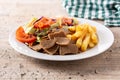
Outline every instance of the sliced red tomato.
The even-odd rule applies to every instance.
[[[25,34],[23,27],[19,27],[16,31],[16,39],[20,41],[21,42],[25,42],[30,43],[35,41],[36,39],[36,37],[32,35]]]
[[[54,21],[52,21],[52,19],[44,17],[43,17],[33,25],[37,28],[44,29],[45,28],[49,28],[52,23],[53,25]]]

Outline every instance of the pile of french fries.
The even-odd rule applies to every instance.
[[[96,27],[89,25],[91,24],[83,23],[85,24],[81,24],[74,26],[69,27],[68,29],[70,32],[70,34],[67,34],[67,37],[72,40],[75,41],[76,45],[80,50],[81,51],[85,51],[90,48],[93,48],[98,42],[97,32]]]

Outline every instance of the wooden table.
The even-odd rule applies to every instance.
[[[60,62],[46,61],[40,60],[25,56],[20,54],[11,47],[8,42],[8,38],[9,34],[13,28],[24,24],[34,16],[37,17],[39,17],[43,15],[46,16],[57,16],[61,15],[63,16],[67,16],[67,14],[61,5],[61,1],[57,0],[0,0],[0,80],[120,80],[120,28],[116,27],[109,28],[113,33],[115,37],[115,39],[114,43],[111,48],[108,49],[108,50],[101,54],[97,56],[90,58],[82,60],[65,62]]]

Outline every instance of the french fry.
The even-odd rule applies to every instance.
[[[69,34],[65,36],[68,37],[66,38],[71,39],[72,35]]]
[[[72,27],[68,27],[68,30],[72,32],[75,32],[76,31],[75,26],[70,26]]]
[[[90,34],[86,34],[86,35],[81,46],[81,51],[86,51],[87,50],[90,39]]]
[[[74,33],[71,37],[72,40],[76,40],[78,38],[82,35],[82,32],[80,31],[78,31]]]
[[[88,27],[88,32],[90,33],[94,33],[94,32],[91,26]]]
[[[91,39],[94,41],[96,38],[96,34],[95,33],[91,33]]]
[[[76,42],[76,45],[79,49],[81,47],[83,39],[85,36],[87,32],[87,26],[83,28],[83,31],[81,31],[81,35],[79,37]],[[78,31],[77,30],[77,32],[78,32]]]
[[[82,43],[82,38],[78,38],[76,42],[76,45],[79,49],[81,47]]]
[[[82,25],[77,25],[76,28],[76,32],[79,31],[83,30],[82,29]]]
[[[96,34],[93,34],[92,37],[92,42],[96,44],[98,43],[98,39]]]
[[[96,33],[97,31],[95,26],[91,26],[94,32]]]
[[[93,43],[97,44],[98,43],[98,39],[95,31],[95,27],[93,30],[93,27],[89,26],[89,29],[88,27],[90,35]]]
[[[90,48],[92,48],[96,45],[91,41],[93,40],[90,40],[88,45],[89,45]]]
[[[88,26],[84,27],[82,32],[81,37],[83,39],[87,33],[88,31],[88,27],[86,27]]]

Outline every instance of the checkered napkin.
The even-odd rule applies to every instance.
[[[78,17],[82,18],[93,19],[99,19],[104,20],[104,24],[107,26],[119,26],[120,28],[120,0],[63,0],[63,5],[68,13],[69,13],[70,16]]]

